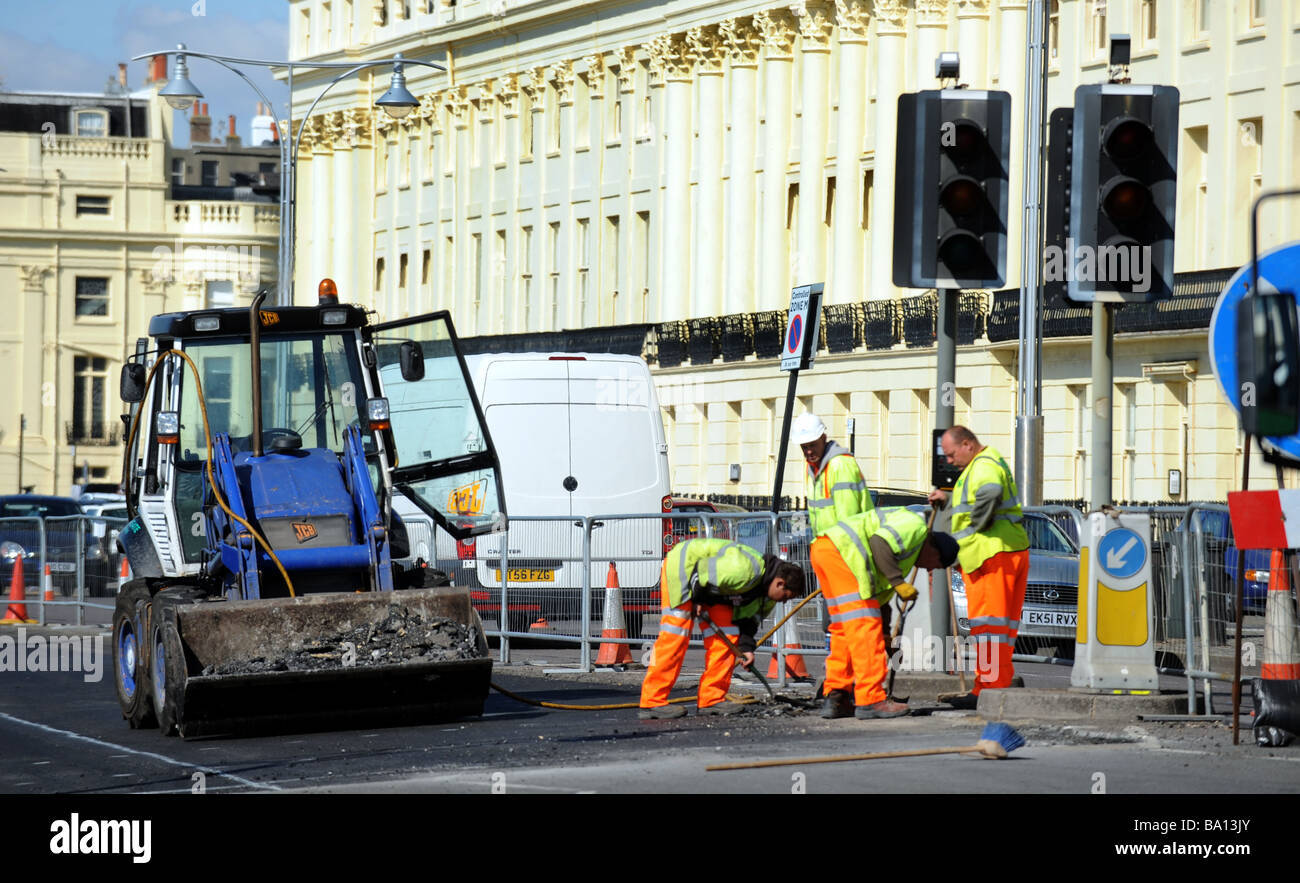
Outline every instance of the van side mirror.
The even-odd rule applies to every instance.
[[[1247,435],[1276,437],[1294,435],[1300,427],[1300,335],[1295,294],[1288,292],[1248,295],[1237,306],[1237,366],[1241,395],[1240,409],[1243,430]]]
[[[399,348],[400,368],[402,379],[409,382],[421,381],[425,376],[424,356],[422,348],[418,342],[408,340],[401,343]]]
[[[132,404],[140,402],[144,398],[146,373],[144,365],[137,362],[127,362],[122,368],[120,380],[120,397],[124,403]]]

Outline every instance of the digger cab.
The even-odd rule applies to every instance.
[[[150,342],[142,341],[123,373],[123,398],[131,399],[151,369],[157,375],[126,418],[129,443],[124,466],[124,486],[142,530],[129,531],[122,543],[137,576],[166,578],[200,575],[213,550],[206,533],[212,507],[206,469],[218,434],[227,436],[243,505],[257,519],[274,549],[297,550],[305,530],[337,547],[354,541],[356,528],[326,517],[312,520],[301,517],[321,488],[307,463],[294,463],[300,486],[279,486],[254,474],[258,457],[279,452],[328,467],[330,461],[346,458],[349,429],[354,433],[382,521],[391,532],[394,559],[406,557],[401,521],[392,515],[391,496],[398,485],[432,519],[469,536],[501,527],[505,513],[498,464],[447,312],[376,326],[358,306],[336,305],[260,309],[255,330],[248,310],[232,309],[159,315],[150,320]],[[390,422],[381,377],[401,375],[404,387],[421,386],[428,413]],[[251,338],[257,331],[259,384],[254,384]],[[325,579],[318,588],[306,581],[304,590],[338,590]],[[158,358],[172,349],[184,353],[193,366],[176,357]]]

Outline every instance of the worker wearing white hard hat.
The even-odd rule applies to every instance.
[[[858,514],[874,508],[863,476],[852,454],[837,443],[827,439],[827,428],[821,419],[812,413],[805,413],[796,418],[792,426],[791,437],[801,448],[807,467],[805,471],[805,489],[812,537],[821,536],[837,523]]]

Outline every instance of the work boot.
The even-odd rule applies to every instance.
[[[728,701],[724,701],[710,706],[698,708],[697,714],[702,716],[723,715],[732,715],[741,711],[744,706],[740,703]]]
[[[820,716],[825,719],[832,719],[850,717],[854,712],[854,704],[851,696],[847,690],[832,690],[826,695]]]
[[[905,704],[886,699],[871,705],[856,707],[855,712],[855,717],[862,720],[891,718],[909,715],[910,708]]]
[[[674,719],[684,717],[687,713],[686,706],[679,704],[675,705],[666,705],[648,708],[640,708],[638,712],[638,719],[643,720],[666,719]]]
[[[973,710],[977,709],[978,701],[978,694],[972,692],[963,694],[945,694],[938,697],[939,701],[944,703],[955,709],[964,710]]]

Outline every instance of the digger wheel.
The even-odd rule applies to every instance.
[[[117,696],[123,716],[132,729],[149,728],[158,724],[151,702],[148,653],[147,624],[149,616],[150,592],[144,581],[130,581],[123,586],[119,593],[113,617],[113,666]]]
[[[161,616],[154,623],[152,633],[152,664],[151,673],[153,700],[158,716],[160,728],[164,735],[177,735],[180,731],[183,719],[183,699],[187,672],[184,651],[173,616]]]

